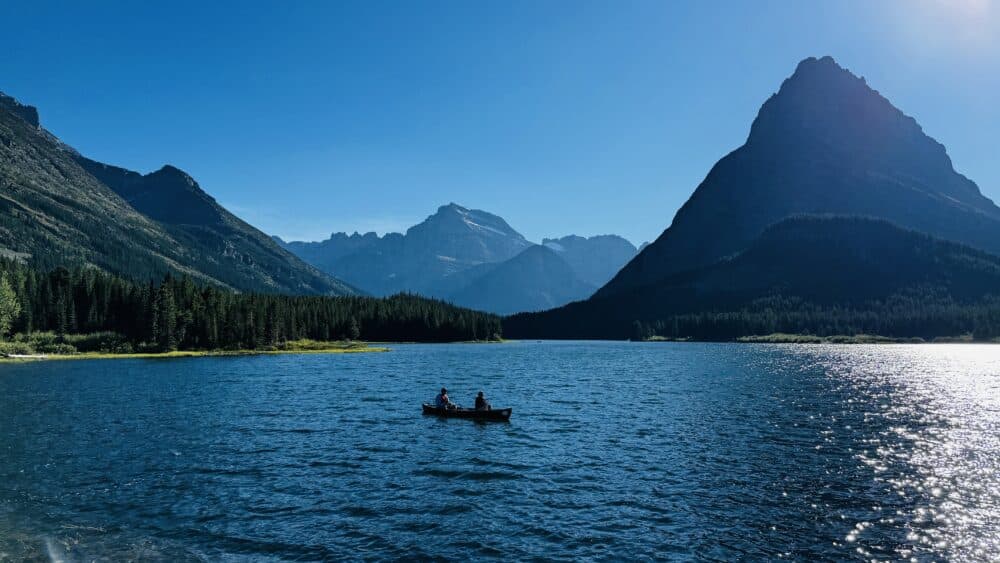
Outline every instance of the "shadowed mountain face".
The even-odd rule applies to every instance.
[[[770,225],[792,215],[824,213],[880,217],[902,226],[1000,254],[1000,209],[980,193],[975,183],[955,172],[943,146],[923,133],[919,125],[859,79],[827,57],[805,60],[762,107],[745,144],[719,161],[677,214],[669,228],[596,294],[605,297],[642,287],[677,272],[704,266],[743,249]]]
[[[567,262],[554,251],[544,246],[534,245],[513,258],[502,263],[483,265],[460,274],[466,281],[461,287],[447,296],[447,300],[461,306],[503,314],[547,309],[588,297],[597,287],[581,280]]]
[[[166,165],[159,170],[145,175],[121,168],[93,161],[78,155],[76,160],[82,167],[103,183],[110,187],[138,211],[155,220],[172,224],[205,225],[219,225],[224,223],[225,210],[210,196],[186,173],[170,165]]]
[[[557,239],[543,239],[542,245],[554,251],[568,263],[581,280],[596,287],[604,285],[630,260],[636,255],[638,249],[627,240],[617,235],[600,235],[587,238],[574,235],[570,235]]]
[[[158,278],[169,272],[187,274],[198,280],[240,290],[308,294],[353,294],[353,289],[301,261],[258,230],[229,213],[204,192],[191,177],[171,165],[146,175],[85,159],[39,126],[37,110],[0,94],[0,254],[19,257],[42,269],[87,264],[140,280]]]
[[[941,335],[956,335],[975,328],[961,324],[949,325],[948,310],[993,300],[991,314],[997,314],[1000,283],[1000,256],[903,229],[884,221],[866,218],[801,216],[789,218],[769,228],[741,253],[706,267],[674,274],[636,290],[577,303],[543,313],[515,315],[505,323],[505,335],[515,338],[557,337],[566,338],[627,338],[634,322],[667,321],[683,315],[708,315],[692,324],[707,326],[712,315],[723,324],[721,336],[730,337],[790,330],[781,323],[803,310],[836,311],[821,317],[836,323],[846,311],[857,310],[873,332],[886,333],[877,329],[891,315],[905,316],[902,331],[908,321],[913,327],[905,336],[921,335],[919,330],[939,330]],[[763,316],[771,326],[763,332],[751,330]],[[923,320],[939,315],[932,324]]]

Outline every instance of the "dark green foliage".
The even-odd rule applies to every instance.
[[[360,338],[361,332],[357,319],[352,316],[350,319],[348,326],[348,337],[352,340],[356,340]]]
[[[8,333],[14,321],[20,314],[21,306],[6,275],[0,275],[0,339],[4,338]]]
[[[57,269],[45,274],[14,261],[0,259],[0,274],[7,277],[23,309],[12,325],[14,333],[31,333],[35,340],[71,346],[80,351],[148,351],[227,349],[258,349],[280,345],[287,341],[305,339],[324,341],[344,339],[437,342],[489,339],[501,335],[501,321],[496,316],[456,307],[443,302],[405,294],[384,298],[356,297],[287,296],[268,294],[242,294],[167,274],[159,285],[137,284],[93,268]],[[45,339],[36,333],[50,331]]]

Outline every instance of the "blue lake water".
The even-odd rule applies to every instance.
[[[1000,553],[1000,347],[969,345],[807,346],[666,343],[527,342],[498,345],[400,345],[383,354],[58,362],[0,365],[0,560],[294,560],[497,557],[507,559],[849,559],[984,560]],[[421,416],[419,407],[444,383],[455,401],[469,405],[481,387],[496,407],[513,406],[512,422],[486,424]]]

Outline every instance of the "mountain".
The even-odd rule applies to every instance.
[[[405,234],[393,233],[380,237],[374,233],[360,234],[335,233],[322,242],[285,242],[275,236],[276,242],[322,270],[376,295],[412,292],[453,301],[458,304],[497,313],[532,311],[557,306],[590,296],[596,288],[608,281],[637,251],[627,240],[612,234],[586,238],[572,235],[557,239],[544,239],[541,246],[528,241],[502,218],[485,211],[470,209],[452,203],[441,207],[424,221],[408,229]]]
[[[904,114],[862,80],[839,66],[831,57],[805,59],[760,110],[745,144],[720,160],[675,216],[671,225],[597,294],[602,297],[631,291],[681,271],[702,267],[743,249],[770,225],[792,215],[825,213],[879,217],[905,227],[996,253],[1000,252],[1000,208],[981,194],[976,184],[956,172],[943,146],[925,134],[914,119]]]
[[[599,287],[605,284],[627,263],[636,255],[638,249],[627,240],[617,235],[603,235],[586,238],[574,235],[570,235],[557,239],[543,239],[542,245],[554,251],[567,262],[580,279],[588,284]]]
[[[499,217],[481,210],[468,209],[453,203],[441,207],[421,223],[408,229],[405,234],[391,233],[381,237],[372,232],[364,235],[336,233],[323,242],[284,242],[285,248],[324,271],[375,295],[389,295],[405,291],[431,296],[443,296],[441,287],[447,277],[480,264],[502,262],[515,256],[532,244]]]
[[[779,332],[834,334],[879,334],[893,336],[951,336],[971,332],[990,337],[1000,336],[1000,257],[965,245],[902,229],[886,221],[859,217],[825,216],[800,216],[787,219],[768,228],[746,250],[705,267],[674,274],[628,293],[594,298],[541,314],[523,314],[508,318],[503,331],[508,337],[623,338],[633,335],[636,324],[646,327],[644,337],[653,333],[672,337],[723,338]]]
[[[408,229],[405,234],[391,233],[380,237],[371,232],[366,235],[338,233],[321,242],[287,242],[284,247],[327,272],[376,295],[387,295],[405,291],[432,296],[444,296],[447,277],[481,264],[499,263],[514,257],[532,245],[501,218],[485,211],[469,209],[453,203],[441,207],[424,221]]]
[[[992,274],[1000,248],[1000,209],[971,181],[955,171],[944,147],[923,133],[919,125],[858,78],[827,57],[806,59],[761,108],[745,144],[720,160],[676,215],[671,225],[590,299],[550,311],[511,317],[504,334],[514,337],[609,337],[661,335],[675,337],[723,338],[780,331],[820,333],[870,331],[880,334],[930,336],[955,335],[992,326],[1000,285]]]
[[[446,297],[447,300],[464,307],[503,314],[547,309],[590,296],[597,287],[579,279],[573,268],[556,252],[545,246],[534,245],[513,258],[498,264],[485,264],[459,275],[467,279],[467,283]]]
[[[341,232],[331,234],[329,239],[318,242],[284,241],[279,237],[272,237],[277,243],[310,264],[325,272],[331,273],[337,269],[336,265],[340,259],[360,251],[374,248],[382,242],[382,238],[372,231],[363,235],[356,233],[351,235]]]
[[[189,275],[200,281],[239,290],[309,294],[349,294],[355,290],[308,265],[276,244],[273,240],[220,207],[191,177],[171,165],[145,175],[86,159],[40,126],[37,110],[0,93],[0,255],[21,258],[44,270],[60,266],[88,265],[140,280],[158,278],[169,272]]]

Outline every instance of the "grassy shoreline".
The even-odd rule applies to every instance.
[[[388,352],[390,348],[383,346],[373,346],[363,342],[336,342],[298,341],[287,343],[286,347],[273,349],[209,350],[180,350],[165,352],[131,352],[125,353],[103,352],[82,352],[62,354],[37,354],[41,357],[0,357],[0,362],[49,361],[121,359],[160,359],[209,357],[303,354],[343,354]]]

